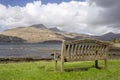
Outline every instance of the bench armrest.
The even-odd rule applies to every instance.
[[[57,58],[60,58],[61,54],[55,51],[53,51],[55,52],[50,55],[53,56]]]

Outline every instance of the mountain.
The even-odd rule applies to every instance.
[[[25,42],[25,40],[18,37],[13,36],[9,36],[3,35],[0,34],[0,42],[10,42],[8,43],[16,42]]]
[[[35,24],[30,26],[31,27],[43,29],[48,29],[42,24]]]
[[[49,28],[49,30],[56,32],[60,32],[62,30],[60,30],[56,27],[52,28]]]
[[[43,28],[39,29],[35,27],[24,27],[22,28],[17,28],[8,30],[0,33],[0,34],[8,36],[13,36],[21,38],[25,40],[26,40],[26,42],[30,43],[34,43],[41,42],[49,40],[62,40],[59,38],[56,37],[58,36],[54,35],[56,34],[51,31],[47,29],[41,29]]]
[[[120,38],[120,33],[117,34],[110,32],[108,33],[107,33],[101,36],[92,36],[93,38],[105,41],[109,41],[113,40],[117,38]]]
[[[118,38],[120,38],[120,34],[116,34],[111,32],[103,35],[101,36],[92,36],[85,34],[80,34],[68,32],[58,30],[60,29],[54,28],[49,28],[49,29],[45,26],[42,24],[36,24],[31,26],[25,27],[19,27],[12,29],[7,30],[3,32],[0,32],[0,42],[23,42],[32,43],[47,42],[53,42],[65,40],[71,40],[80,39],[89,38],[93,38],[101,40],[108,41]],[[6,37],[1,37],[1,35],[3,35]]]
[[[10,29],[0,33],[2,35],[10,36],[15,37],[19,37],[19,38],[24,40],[28,43],[35,43],[44,42],[55,41],[70,40],[78,39],[87,37],[87,35],[81,34],[72,33],[66,32],[61,32],[53,31],[47,28],[43,25],[41,27],[41,23],[38,27],[38,25],[34,25],[26,27],[20,27],[12,29]]]

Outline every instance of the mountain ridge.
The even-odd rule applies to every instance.
[[[39,27],[39,29],[37,26],[37,28],[33,26],[30,26],[26,27],[18,28],[10,29],[0,33],[2,35],[11,36],[18,37],[25,40],[27,43],[37,43],[42,42],[55,41],[70,40],[74,40],[76,36],[77,37],[81,38],[84,36],[82,35],[73,33],[63,32],[55,32],[51,30],[50,31],[47,27],[47,29],[42,27],[43,28]]]
[[[118,34],[111,32],[104,34],[100,36],[93,36],[93,38],[105,41],[109,41],[113,40],[117,38],[120,38],[120,33],[116,33]]]
[[[30,43],[35,43],[44,42],[55,41],[70,40],[80,39],[89,38],[100,39],[98,40],[108,41],[112,40],[116,38],[120,38],[120,34],[116,34],[111,32],[100,36],[93,36],[85,34],[72,33],[59,30],[58,28],[48,28],[42,24],[34,24],[36,25],[32,25],[27,27],[20,27],[7,30],[3,32],[0,32],[0,35],[11,36],[11,38],[16,37],[24,40],[25,42]],[[8,39],[7,37],[6,39]],[[1,39],[3,40],[5,39]],[[1,41],[3,42],[5,41]],[[12,40],[11,42],[13,42]]]
[[[39,30],[39,28],[42,29],[49,29],[47,27],[42,24],[35,24],[28,27],[30,27],[38,28]]]
[[[49,28],[49,30],[57,32],[61,32],[61,30],[60,30],[56,27],[52,27],[54,28]]]

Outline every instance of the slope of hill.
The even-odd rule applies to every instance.
[[[80,34],[67,32],[61,31],[57,28],[49,28],[49,29],[42,24],[38,24],[34,25],[26,27],[20,27],[12,29],[7,30],[3,32],[0,32],[0,35],[3,35],[13,37],[10,39],[3,37],[0,37],[1,38],[0,42],[6,42],[7,40],[10,42],[15,42],[19,42],[19,41],[20,40],[16,41],[15,40],[14,36],[15,37],[18,38],[22,40],[24,41],[20,41],[21,42],[35,43],[42,42],[47,42],[51,41],[55,42],[55,41],[70,40],[78,39],[89,38],[93,38],[106,41],[111,41],[117,38],[120,38],[120,34],[116,34],[111,32],[103,35],[101,36],[92,36],[84,34]]]
[[[55,27],[53,28],[49,28],[49,30],[56,32],[60,32],[62,31]]]
[[[93,38],[94,38],[105,41],[111,41],[117,38],[120,38],[120,33],[116,34],[111,32],[108,33],[101,36],[93,36]]]
[[[27,42],[25,40],[18,37],[13,36],[9,36],[3,35],[0,34],[0,43],[5,42],[11,42],[9,43],[16,42]]]
[[[31,27],[37,28],[40,29],[38,28],[43,29],[48,29],[42,24],[35,24],[30,26]]]
[[[0,34],[8,36],[11,36],[18,37],[24,40],[29,43],[36,43],[41,42],[52,41],[56,41],[69,40],[80,39],[81,38],[88,37],[88,35],[71,33],[65,32],[59,32],[55,31],[55,32],[51,30],[50,30],[44,26],[41,27],[41,25],[36,27],[36,25],[32,26],[26,27],[23,27],[11,29],[5,31],[0,33]]]
[[[112,41],[115,43],[120,43],[120,38],[117,38]]]
[[[25,28],[21,28],[17,29],[17,28],[5,31],[6,32],[1,32],[0,34],[2,34],[8,36],[13,36],[21,38],[27,41],[28,42],[32,43],[33,42],[42,42],[48,40],[60,40],[64,37],[60,38],[56,38],[58,37],[52,32],[46,29],[46,30],[34,28],[35,27],[23,27]]]

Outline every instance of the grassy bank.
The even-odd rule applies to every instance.
[[[107,70],[103,69],[95,69],[93,66],[94,62],[90,61],[89,63],[88,61],[86,62],[80,61],[82,62],[77,62],[71,63],[73,62],[65,63],[66,72],[62,73],[58,71],[59,72],[54,72],[53,69],[54,64],[53,63],[55,62],[51,61],[45,61],[31,62],[27,62],[11,63],[0,63],[0,80],[120,80],[120,60],[109,60],[109,68]],[[100,61],[99,66],[103,67],[104,62],[102,61]],[[58,66],[60,67],[60,62]]]

